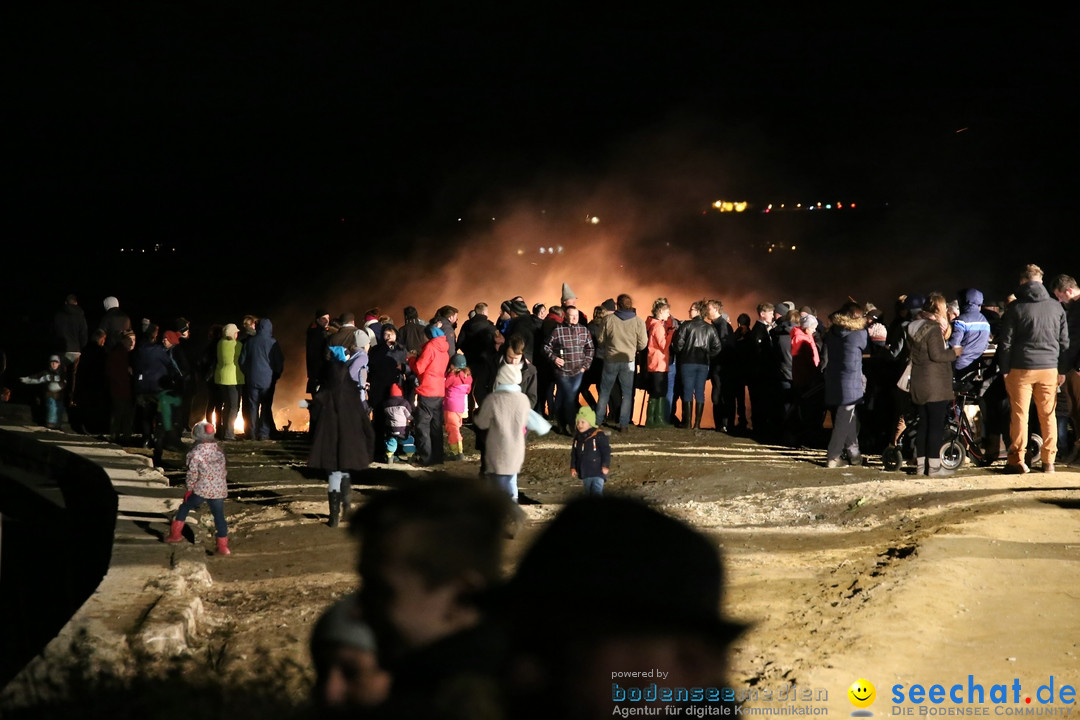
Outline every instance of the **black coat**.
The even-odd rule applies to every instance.
[[[368,468],[374,454],[374,434],[367,410],[355,383],[349,376],[345,363],[329,362],[325,370],[326,380],[314,397],[310,406],[312,426],[312,446],[309,461],[309,467],[330,471],[358,471]]]

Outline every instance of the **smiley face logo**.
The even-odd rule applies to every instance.
[[[853,683],[848,689],[848,698],[853,705],[858,708],[866,708],[873,704],[876,699],[876,690],[873,684],[864,678],[860,678]]]

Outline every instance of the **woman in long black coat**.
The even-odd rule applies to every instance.
[[[329,475],[328,499],[329,503],[329,526],[336,527],[342,513],[349,511],[350,472],[366,469],[370,465],[374,451],[374,434],[368,412],[356,384],[349,375],[345,363],[332,360],[325,367],[325,380],[309,405],[311,415],[312,445],[309,460],[310,467],[327,471]]]

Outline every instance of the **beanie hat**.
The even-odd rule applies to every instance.
[[[510,303],[510,311],[517,315],[529,315],[529,309],[523,300],[515,300]]]
[[[390,397],[403,397],[403,393],[400,385],[396,383],[392,383],[390,387]]]
[[[800,327],[804,330],[810,332],[817,328],[819,324],[818,320],[814,315],[808,314],[802,317],[799,322]]]
[[[568,304],[568,301],[577,299],[577,295],[572,291],[570,287],[567,283],[562,283],[561,301],[563,305]]]
[[[202,421],[195,424],[192,430],[192,438],[198,443],[211,441],[215,439],[216,429],[210,422]]]
[[[912,311],[922,309],[925,305],[926,299],[922,295],[912,294],[905,299],[904,304],[905,309]]]
[[[434,324],[430,324],[425,327],[425,330],[429,337],[433,339],[439,337],[446,336],[443,330]]]
[[[333,345],[335,346],[329,346],[328,349],[332,359],[343,363],[347,361],[348,359],[344,346]]]
[[[344,597],[328,608],[317,621],[312,631],[310,643],[313,649],[323,645],[342,646],[374,653],[376,649],[376,642],[374,634],[368,624],[353,615],[352,609],[357,606],[357,594],[351,594]]]
[[[104,298],[103,304],[106,311],[119,307],[119,303],[116,297],[112,296]]]
[[[616,304],[614,298],[609,298],[602,302],[601,307],[605,310],[609,312],[614,312],[616,309]]]
[[[457,369],[465,368],[467,364],[467,361],[464,355],[459,353],[454,355],[453,355],[450,362],[452,366]]]
[[[522,379],[520,366],[511,364],[503,364],[499,369],[496,375],[496,387],[503,385],[520,385]]]
[[[871,340],[883,342],[887,339],[887,329],[882,323],[875,322],[868,327],[868,333]]]
[[[180,317],[175,320],[174,326],[174,330],[178,333],[182,333],[186,331],[190,330],[190,323],[186,318]]]
[[[574,421],[586,420],[591,428],[596,426],[596,418],[595,411],[587,406],[582,406],[579,410]]]
[[[787,302],[780,302],[775,308],[776,315],[781,318],[787,315],[787,313],[794,309],[794,305]]]
[[[325,316],[329,316],[329,311],[321,308],[320,308],[315,311],[314,318],[319,318]]]
[[[170,330],[165,332],[164,335],[165,339],[172,345],[175,346],[180,343],[180,336],[178,332]]]
[[[238,336],[239,329],[237,325],[233,323],[228,323],[223,327],[222,331],[223,337],[231,340],[235,340]]]
[[[54,354],[50,356],[49,360],[50,364],[52,362],[61,362],[61,360],[59,356]]]
[[[357,348],[365,350],[375,343],[375,335],[368,330],[363,328],[359,328],[354,333]]]

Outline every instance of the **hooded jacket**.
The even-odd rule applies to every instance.
[[[831,325],[825,336],[822,364],[825,382],[825,405],[830,406],[843,406],[861,403],[865,392],[862,370],[862,354],[868,344],[868,336],[863,318],[855,318],[842,313],[835,313],[830,316]]]
[[[445,375],[449,360],[448,342],[440,330],[436,330],[440,334],[428,340],[421,350],[419,355],[409,359],[409,365],[418,379],[417,394],[426,397],[443,399],[445,395]]]
[[[635,310],[619,310],[605,317],[599,340],[599,344],[605,348],[604,360],[609,363],[627,363],[634,362],[638,352],[646,348],[648,341],[648,337],[644,321],[636,315]]]
[[[1050,296],[1042,282],[1029,282],[1021,285],[1016,292],[1016,300],[1006,309],[1002,321],[998,348],[996,356],[1002,373],[1007,373],[1014,369],[1036,370],[1054,368],[1063,374],[1067,368],[1060,368],[1069,347],[1069,339],[1065,311],[1061,304]]]
[[[945,345],[940,326],[937,322],[923,317],[919,317],[907,325],[907,341],[912,365],[910,389],[911,401],[918,406],[926,403],[953,400],[953,363],[956,354]]]
[[[239,359],[239,364],[249,387],[268,390],[283,371],[283,355],[272,333],[272,322],[267,318],[261,318],[257,323],[255,336],[243,344]]]
[[[977,289],[968,289],[961,292],[961,314],[953,321],[953,331],[948,344],[953,348],[960,347],[961,351],[955,365],[955,370],[962,370],[978,360],[988,347],[990,336],[990,323],[980,310],[985,297]]]

